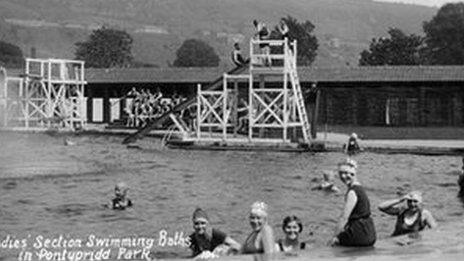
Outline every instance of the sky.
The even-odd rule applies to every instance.
[[[415,4],[430,6],[439,7],[446,3],[455,2],[464,2],[464,0],[376,0],[374,1],[391,2],[399,2]]]

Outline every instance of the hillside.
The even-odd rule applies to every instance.
[[[247,42],[252,33],[251,20],[256,19],[263,20],[271,25],[276,24],[280,17],[291,15],[301,21],[310,20],[316,27],[316,34],[321,45],[315,65],[324,66],[341,66],[357,64],[357,57],[360,51],[367,47],[371,38],[385,35],[388,27],[398,27],[408,33],[421,33],[422,22],[431,19],[438,9],[413,5],[384,3],[367,0],[190,0],[11,0],[1,0],[0,5],[0,39],[18,44],[27,55],[31,47],[35,45],[39,57],[54,57],[73,58],[74,42],[84,41],[92,30],[104,24],[123,29],[129,32],[135,39],[133,51],[137,60],[162,66],[166,66],[174,60],[175,52],[185,39],[195,37],[207,40],[223,58],[223,63],[228,64],[230,47],[235,40]]]

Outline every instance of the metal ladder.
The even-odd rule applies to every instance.
[[[287,59],[288,68],[292,85],[293,91],[297,100],[296,100],[298,112],[302,122],[302,128],[303,138],[305,143],[309,143],[311,138],[311,132],[310,124],[307,117],[307,113],[304,99],[302,94],[301,87],[296,67],[294,63],[294,57],[289,49],[287,56],[291,59]]]

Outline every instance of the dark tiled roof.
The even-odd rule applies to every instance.
[[[299,69],[300,81],[309,81],[312,79],[319,82],[443,82],[464,81],[464,66],[367,66],[365,67],[328,68],[308,68],[308,67]]]
[[[202,68],[139,68],[117,69],[86,69],[85,74],[86,72],[85,78],[88,83],[148,83],[155,82],[178,83],[183,83],[210,82],[222,75],[225,72],[216,67],[207,68],[206,66]]]
[[[464,66],[368,66],[364,67],[323,68],[311,67],[299,67],[298,70],[300,81],[305,82],[317,81],[318,82],[426,82],[464,82]],[[157,82],[164,83],[200,83],[211,82],[227,71],[227,68],[207,67],[203,68],[139,68],[117,69],[86,69],[85,79],[89,83],[153,83]]]

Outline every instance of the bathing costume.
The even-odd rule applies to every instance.
[[[426,226],[422,219],[422,211],[418,211],[418,214],[415,221],[410,225],[405,224],[405,217],[408,210],[407,208],[402,208],[404,209],[399,209],[397,220],[395,227],[395,229],[392,235],[393,236],[397,236],[419,231],[423,230]]]
[[[347,150],[348,154],[353,154],[359,151],[359,146],[356,139],[352,137],[350,137],[348,141]]]
[[[370,206],[369,200],[363,188],[358,185],[354,185],[347,191],[353,190],[357,196],[357,200],[356,204],[351,213],[347,223],[345,226],[344,231],[337,235],[337,237],[339,240],[339,244],[343,246],[371,246],[375,243],[376,239],[376,234],[375,227],[373,221],[371,217]]]
[[[130,199],[127,199],[124,201],[118,198],[114,198],[112,201],[112,208],[115,210],[123,210],[127,208],[128,207],[132,207],[132,203]]]
[[[279,239],[277,243],[279,247],[279,249],[281,252],[285,252],[283,244],[283,240],[281,239]],[[300,242],[299,247],[300,251],[301,250],[305,249],[306,245],[306,243],[304,242]]]
[[[213,228],[212,231],[212,235],[207,237],[204,235],[197,235],[193,232],[190,236],[189,235],[191,244],[190,247],[191,248],[193,252],[193,256],[196,256],[204,251],[212,251],[218,246],[224,243],[227,236],[225,233],[219,230]]]
[[[263,248],[261,240],[258,242],[259,246],[257,247],[255,241],[256,243],[256,240],[262,230],[262,229],[258,232],[252,232],[248,237],[245,242],[243,246],[243,253],[246,254],[260,254],[264,253],[264,248]]]

